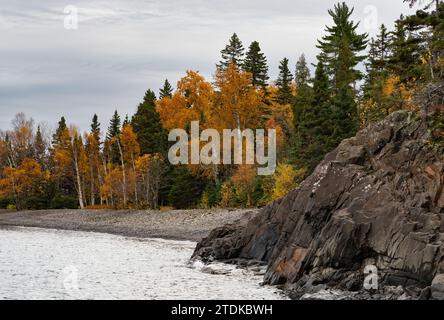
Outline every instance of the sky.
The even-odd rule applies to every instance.
[[[298,58],[303,52],[310,63],[316,62],[316,40],[322,37],[326,25],[332,24],[327,11],[338,1],[322,0],[152,0],[69,0],[43,0],[31,2],[27,0],[0,0],[0,130],[9,129],[11,120],[16,113],[21,112],[53,130],[61,116],[65,116],[68,122],[76,125],[82,130],[88,130],[93,114],[97,113],[105,131],[113,112],[117,109],[122,118],[135,112],[147,89],[157,92],[167,77],[174,86],[188,69],[199,71],[208,81],[212,81],[216,63],[220,60],[220,50],[224,48],[233,32],[237,33],[246,48],[254,39],[259,42],[268,60],[271,80],[277,77],[279,60],[288,56],[293,69]],[[345,2],[356,9],[352,20],[361,21],[359,31],[375,35],[380,24],[384,22],[391,30],[394,21],[402,13],[406,14],[413,11],[401,0],[351,0]],[[78,29],[69,29],[72,15],[71,6],[77,9]]]

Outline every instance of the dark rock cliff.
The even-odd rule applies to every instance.
[[[343,141],[337,149],[326,156],[313,173],[296,190],[290,191],[286,197],[263,208],[258,215],[215,230],[205,239],[199,243],[193,257],[208,260],[214,259],[244,262],[261,262],[268,265],[264,280],[268,284],[284,284],[296,293],[304,293],[308,287],[321,286],[351,291],[363,289],[364,269],[367,265],[374,265],[378,268],[379,282],[382,286],[403,286],[413,297],[430,298],[444,298],[444,159],[442,147],[430,143],[427,123],[411,113],[397,111],[384,120],[361,131],[354,137]]]

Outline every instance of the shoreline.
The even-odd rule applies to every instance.
[[[7,211],[0,211],[0,227],[31,227],[62,230],[104,233],[137,238],[148,238],[198,242],[207,236],[213,229],[236,221],[246,215],[253,215],[257,213],[258,209],[199,209],[160,211],[150,210],[80,210],[75,210]]]

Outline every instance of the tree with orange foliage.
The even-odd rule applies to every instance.
[[[133,128],[129,125],[125,125],[122,129],[120,136],[120,142],[122,146],[123,150],[123,157],[122,162],[129,163],[131,164],[132,172],[134,177],[136,177],[136,161],[139,156],[140,152],[140,147],[137,139],[137,135],[134,133]],[[138,197],[137,186],[134,182],[134,190],[135,202],[138,203]]]
[[[211,110],[213,95],[213,89],[210,83],[206,81],[204,77],[197,72],[189,70],[183,78],[177,83],[177,90],[172,97],[166,97],[156,102],[156,109],[160,115],[163,126],[165,129],[170,130],[178,128],[185,129],[189,127],[191,121],[196,121],[201,120],[201,124],[204,125],[205,115]]]
[[[30,197],[40,192],[41,189],[49,178],[49,173],[43,171],[39,163],[32,159],[26,158],[22,161],[21,165],[15,168],[9,166],[4,168],[2,174],[3,178],[0,181],[0,197],[10,197],[14,199],[17,209],[21,209],[25,200]]]

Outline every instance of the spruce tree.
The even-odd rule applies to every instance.
[[[306,59],[303,53],[296,64],[295,81],[297,88],[297,94],[294,100],[293,108],[294,120],[294,126],[297,131],[305,109],[311,104],[312,98],[312,89],[309,84],[310,80],[310,71],[307,65]]]
[[[357,64],[361,62],[365,59],[365,55],[359,55],[366,47],[368,41],[367,34],[358,34],[356,30],[360,24],[349,19],[353,13],[354,9],[351,9],[344,3],[335,5],[334,9],[328,11],[334,22],[334,25],[326,28],[327,35],[318,41],[317,47],[321,49],[322,53],[318,57],[324,64],[329,75],[332,79],[334,87],[336,91],[344,85],[349,86],[354,85],[356,81],[362,79],[362,73],[356,69]]]
[[[114,140],[118,139],[118,138],[121,131],[121,119],[117,111],[116,109],[111,119],[106,138],[108,142],[107,141],[107,145],[109,145],[110,149],[108,150],[109,154],[109,159],[112,163],[117,164],[119,164],[121,159],[120,158],[120,153],[117,141]]]
[[[62,142],[62,137],[63,133],[67,128],[65,116],[64,118],[63,115],[58,123],[58,126],[52,140],[52,145],[55,146]]]
[[[139,144],[140,144],[141,153],[146,154],[160,153],[165,152],[166,146],[167,136],[166,132],[162,126],[160,116],[156,109],[156,96],[152,90],[147,90],[144,97],[143,102],[139,104],[137,111],[133,117],[131,122],[135,133],[137,134]]]
[[[319,61],[316,68],[315,77],[313,81],[313,87],[311,91],[311,101],[303,105],[300,112],[299,120],[297,120],[295,148],[294,160],[297,166],[307,168],[310,173],[324,156],[328,152],[332,150],[329,142],[332,132],[332,124],[330,108],[331,106],[331,91],[328,76],[321,60]]]
[[[263,52],[262,53],[260,47],[259,42],[255,41],[251,43],[248,51],[243,65],[243,69],[248,72],[252,74],[252,85],[260,87],[265,88],[267,84],[268,78],[269,80],[268,71],[267,60]]]
[[[163,86],[159,91],[159,99],[163,99],[163,98],[167,97],[171,98],[173,93],[173,89],[168,79],[166,79]]]
[[[402,83],[407,84],[420,77],[422,72],[421,71],[422,65],[419,44],[420,40],[409,35],[409,33],[405,24],[405,17],[401,16],[396,22],[395,29],[391,34],[392,54],[389,63],[389,68],[391,72],[399,77]]]
[[[227,69],[230,63],[234,63],[235,65],[239,67],[243,65],[244,52],[244,48],[241,41],[235,32],[230,39],[229,42],[226,46],[221,52],[222,59],[217,66],[217,68],[223,70]]]
[[[38,126],[34,140],[34,154],[35,158],[39,163],[41,166],[45,165],[46,147],[44,140],[42,135],[40,126]]]
[[[292,87],[293,76],[289,68],[289,59],[285,58],[280,62],[279,69],[279,75],[276,84],[279,90],[278,93],[278,99],[279,103],[284,104],[291,104],[293,100]]]
[[[100,137],[101,133],[100,125],[102,125],[99,123],[97,114],[94,114],[93,119],[92,117],[91,129],[91,133],[99,144],[100,141]]]

